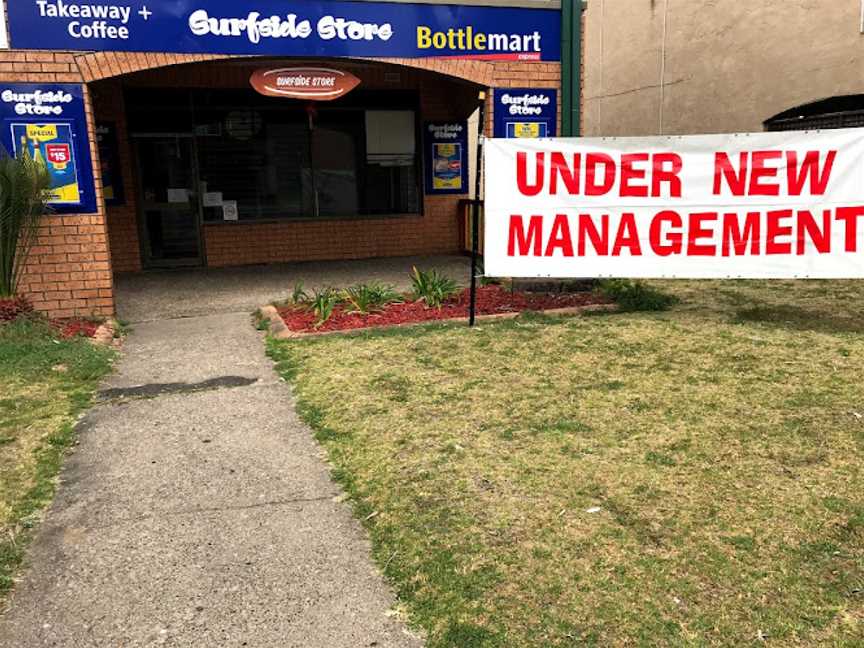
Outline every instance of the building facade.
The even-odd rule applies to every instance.
[[[459,252],[461,243],[460,205],[470,195],[469,120],[486,92],[486,134],[521,138],[562,133],[562,109],[568,131],[580,106],[570,86],[562,88],[562,62],[571,76],[573,3],[538,0],[462,3],[313,0],[287,4],[279,0],[249,0],[200,3],[137,0],[130,3],[17,0],[6,4],[9,49],[0,52],[0,141],[11,154],[27,153],[45,160],[53,179],[53,206],[29,261],[21,290],[38,308],[54,317],[109,315],[114,313],[113,273],[190,266],[213,267],[263,263]]]
[[[710,0],[588,0],[585,16],[585,38],[584,133],[595,136],[679,134],[761,131],[765,128],[801,128],[864,125],[864,35],[864,4],[859,0],[755,0],[751,2],[722,2]]]

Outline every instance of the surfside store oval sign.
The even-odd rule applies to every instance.
[[[262,69],[256,70],[250,78],[250,83],[257,92],[265,96],[304,99],[314,101],[329,101],[345,95],[360,84],[360,79],[348,72],[329,68],[317,67],[291,67],[293,68]]]
[[[56,50],[319,56],[457,57],[490,60],[560,60],[561,13],[554,9],[324,0],[194,0],[135,0],[128,2],[49,0],[17,0],[8,4],[9,33],[12,48]]]

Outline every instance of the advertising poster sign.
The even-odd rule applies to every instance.
[[[424,129],[424,147],[426,154],[426,194],[468,194],[468,142],[466,122],[426,122]]]
[[[494,138],[535,138],[554,137],[557,132],[557,90],[542,88],[500,88],[494,90]]]
[[[535,277],[726,278],[864,278],[864,130],[849,129],[817,132],[796,131],[767,133],[665,137],[534,140],[494,139],[486,143],[485,270],[491,276]]]
[[[97,210],[82,90],[81,85],[63,84],[0,84],[0,118],[2,122],[2,144],[11,155],[20,155],[26,150],[33,158],[44,162],[51,179],[51,205],[59,212],[93,213]]]
[[[542,9],[439,4],[321,0],[286,3],[281,0],[210,0],[203,2],[168,0],[136,0],[120,3],[104,0],[76,3],[65,0],[17,0],[8,6],[9,32],[13,48],[43,49],[48,42],[56,50],[327,56],[357,56],[416,57],[444,56],[493,60],[559,60],[561,47],[561,15],[559,9]]]

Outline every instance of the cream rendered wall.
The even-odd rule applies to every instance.
[[[788,108],[835,95],[864,93],[864,37],[861,33],[861,0],[589,0],[586,15],[585,106],[584,123],[586,135],[638,135],[760,131],[764,120]]]

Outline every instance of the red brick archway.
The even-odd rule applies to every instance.
[[[107,52],[96,52],[76,56],[75,60],[85,83],[152,69],[176,65],[223,60],[242,57],[220,55]],[[416,59],[408,58],[369,58],[364,60],[368,60],[429,71],[473,82],[484,87],[492,86],[495,78],[495,69],[493,65],[482,61],[435,58]]]

